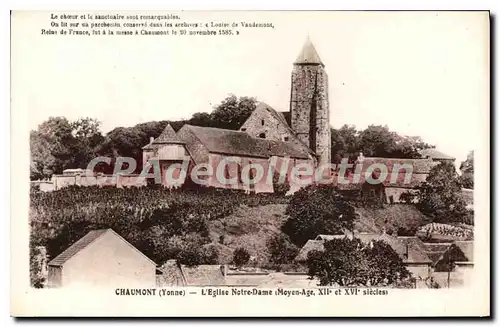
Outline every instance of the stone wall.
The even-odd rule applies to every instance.
[[[125,187],[138,187],[146,185],[146,181],[137,174],[108,175],[100,174],[94,176],[78,175],[53,175],[52,180],[53,186],[53,190],[57,190],[74,185],[79,186],[97,186],[104,187],[102,186]]]
[[[265,136],[264,138],[277,141],[286,141],[292,138],[289,128],[281,121],[277,119],[274,115],[270,113],[266,106],[262,105],[257,108],[242,126],[239,130],[245,132],[251,136],[256,138],[260,137]]]
[[[328,85],[328,77],[322,65],[301,65],[295,64],[292,72],[291,97],[290,109],[291,113],[291,126],[297,137],[311,148],[319,157],[318,164],[331,162],[331,148],[329,112]]]

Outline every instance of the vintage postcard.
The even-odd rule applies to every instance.
[[[12,316],[243,317],[302,316],[341,317],[391,316],[490,316],[490,192],[489,188],[490,88],[490,14],[486,11],[234,11],[12,11],[11,16],[11,65],[12,167],[11,268],[11,312]]]

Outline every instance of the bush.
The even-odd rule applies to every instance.
[[[285,222],[282,228],[283,232],[289,236],[291,241],[297,246],[301,246],[306,243],[308,239],[313,239],[319,234],[341,234],[346,230],[352,230],[354,224],[355,214],[354,208],[330,185],[322,185],[320,186],[310,185],[294,193],[286,210],[286,214],[291,217]]]
[[[411,283],[405,283],[411,278],[411,274],[406,268],[398,254],[386,243],[382,241],[374,241],[369,245],[363,243],[358,239],[352,239],[344,238],[342,239],[335,239],[324,243],[324,251],[313,251],[309,252],[307,261],[308,269],[308,273],[311,278],[318,278],[321,286],[330,286],[337,285],[342,287],[359,286],[391,286],[395,287],[404,285],[408,288]]]
[[[271,255],[270,260],[272,263],[279,264],[288,264],[292,262],[295,257],[298,253],[299,249],[293,244],[287,236],[283,234],[280,234],[273,237],[269,238],[266,244]]]
[[[290,185],[287,177],[284,181],[280,183],[279,179],[280,177],[280,173],[275,171],[273,175],[273,181],[272,179],[273,184],[273,188],[274,194],[280,196],[284,196],[288,193],[290,189]]]
[[[250,255],[248,251],[244,248],[240,248],[242,247],[235,249],[233,256],[233,262],[237,267],[241,267],[249,262],[250,258]]]

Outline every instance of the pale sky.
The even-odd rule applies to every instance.
[[[330,124],[337,128],[345,124],[355,125],[359,130],[371,124],[388,125],[390,129],[405,135],[418,135],[441,151],[456,157],[458,161],[465,160],[468,151],[475,149],[488,131],[489,113],[489,23],[487,13],[471,12],[237,12],[214,13],[180,12],[182,21],[197,22],[224,21],[273,22],[275,29],[239,29],[239,36],[140,36],[61,36],[41,35],[39,29],[49,27],[49,13],[21,13],[13,17],[12,92],[13,110],[27,110],[30,130],[51,116],[66,116],[69,120],[88,116],[101,120],[104,133],[118,126],[130,126],[147,121],[189,118],[194,112],[209,111],[230,93],[240,96],[253,96],[282,111],[289,109],[291,67],[308,34],[316,48],[329,76]]]

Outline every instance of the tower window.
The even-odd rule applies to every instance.
[[[289,141],[289,136],[284,136],[284,141]]]
[[[260,133],[259,136],[261,138],[266,138],[266,137],[265,133]]]
[[[264,126],[265,125],[265,121],[263,118],[261,121],[261,125]]]

